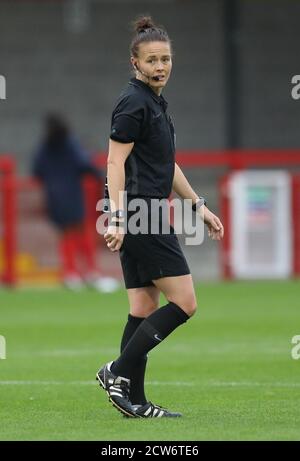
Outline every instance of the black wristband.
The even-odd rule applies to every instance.
[[[207,206],[205,205],[207,204],[206,200],[202,197],[199,197],[199,200],[195,203],[192,205],[192,209],[195,213],[197,210],[197,209],[203,205]]]
[[[118,218],[123,218],[125,217],[125,213],[124,210],[117,210],[111,213],[111,218],[115,217]]]

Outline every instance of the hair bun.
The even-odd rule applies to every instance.
[[[149,16],[144,16],[137,18],[134,22],[134,29],[136,33],[140,33],[145,31],[148,29],[154,28],[155,26],[153,21],[151,17]]]

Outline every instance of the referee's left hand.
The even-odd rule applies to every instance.
[[[224,228],[219,218],[214,214],[204,205],[203,207],[204,209],[204,221],[208,229],[208,236],[213,240],[220,240],[223,238],[224,234]]]
[[[109,226],[105,234],[104,233],[104,238],[107,244],[107,246],[112,252],[117,251],[119,251],[123,243],[124,235],[124,228],[122,227],[118,227],[113,225],[113,220],[112,222]]]

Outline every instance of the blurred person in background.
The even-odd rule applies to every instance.
[[[34,176],[42,182],[45,193],[48,217],[60,233],[60,252],[62,264],[62,281],[69,288],[75,290],[81,289],[85,283],[101,291],[114,291],[119,285],[115,279],[108,277],[102,277],[95,262],[95,253],[93,243],[93,236],[84,230],[85,209],[84,202],[84,194],[82,179],[85,174],[92,174],[98,181],[103,175],[100,169],[94,166],[86,153],[72,134],[66,120],[58,114],[53,113],[46,115],[44,137],[34,158],[32,170]],[[76,266],[76,259],[79,254],[85,262],[85,271],[82,277]]]

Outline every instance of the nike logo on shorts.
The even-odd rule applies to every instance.
[[[154,337],[156,340],[161,341],[163,340],[157,336],[159,335],[155,334]]]

